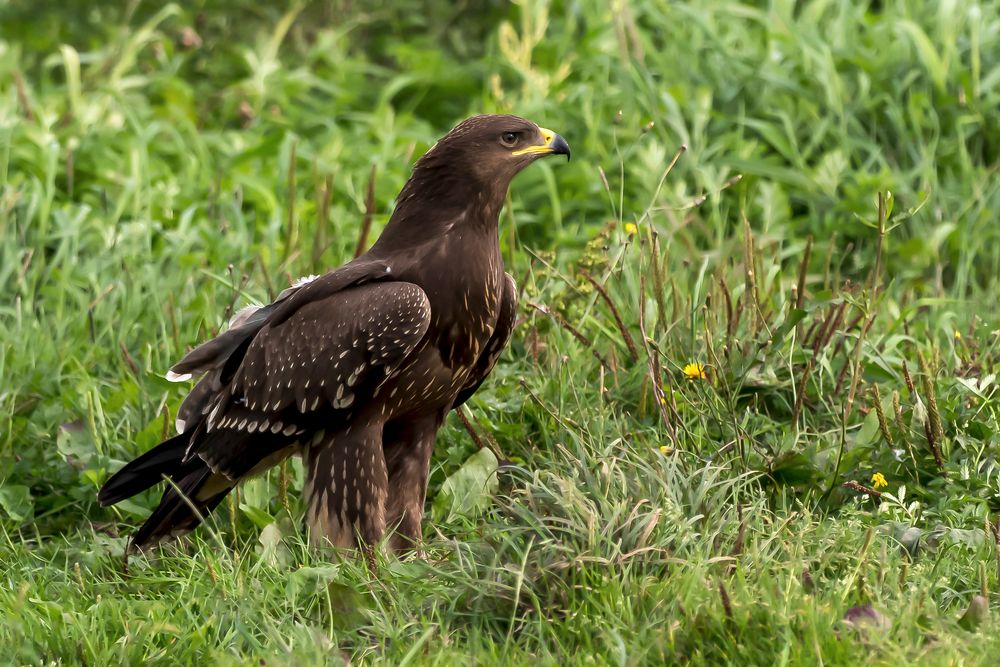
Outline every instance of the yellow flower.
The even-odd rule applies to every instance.
[[[954,337],[957,341],[962,339],[962,335],[960,331],[956,330],[954,332]]]
[[[665,445],[659,447],[659,451],[663,454],[665,455],[669,455],[673,451],[671,447]]]
[[[624,230],[628,235],[632,235],[636,234],[637,230],[637,226],[632,223],[626,223],[624,226]]]
[[[699,379],[707,379],[707,375],[705,371],[705,367],[702,363],[693,362],[684,366],[682,370],[683,374],[690,380]]]
[[[888,487],[888,482],[885,477],[881,472],[877,472],[872,475],[871,481],[873,488],[877,490],[881,488]]]

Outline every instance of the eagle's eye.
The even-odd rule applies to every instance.
[[[513,148],[517,143],[519,139],[518,133],[509,131],[501,134],[500,137],[500,143],[504,146],[508,148]]]

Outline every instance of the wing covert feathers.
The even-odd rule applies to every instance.
[[[241,311],[228,329],[214,338],[198,346],[169,369],[168,378],[174,381],[184,381],[222,366],[248,341],[252,339],[266,325],[276,326],[291,317],[298,309],[311,302],[323,299],[348,288],[376,280],[384,280],[391,277],[391,268],[384,261],[364,260],[351,263],[317,278],[296,284],[284,290],[274,302],[266,306]]]

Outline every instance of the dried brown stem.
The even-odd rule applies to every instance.
[[[622,336],[633,362],[639,361],[639,355],[633,337],[626,327],[618,310],[610,296],[604,287],[586,271],[582,271],[582,275],[595,289],[609,307],[616,324]]]
[[[479,434],[468,418],[464,406],[460,406],[456,411],[460,421],[478,449],[484,449],[486,446]]]
[[[849,389],[845,411],[845,418],[848,416],[853,408],[857,388],[861,375],[860,370],[862,349],[866,336],[875,320],[875,315],[873,314],[866,320],[865,325],[859,333],[858,339],[854,351],[853,359],[842,368],[840,372],[834,394],[838,396],[843,386],[843,381],[846,377],[846,370],[851,369],[851,383]]]
[[[290,481],[290,477],[288,469],[288,461],[286,460],[281,462],[279,469],[278,492],[279,503],[286,513],[290,514],[291,512],[288,495],[288,490]]]
[[[138,366],[123,341],[119,341],[119,345],[122,356],[134,377],[138,378],[140,374]]]
[[[836,359],[840,354],[844,347],[845,342],[848,338],[846,334],[856,328],[859,323],[864,316],[864,313],[858,313],[843,329],[843,335],[840,336],[830,356],[831,360]]]
[[[293,250],[298,244],[298,231],[295,213],[296,185],[297,143],[293,140],[290,149],[286,189],[286,228],[288,236],[286,240],[284,258],[286,262]]]
[[[808,235],[800,266],[800,270],[797,285],[795,308],[801,309],[803,304],[807,274],[813,243],[813,235]]]
[[[17,97],[20,106],[27,120],[34,121],[34,113],[27,92],[24,80],[19,70],[15,69],[13,73]]]
[[[529,303],[528,305],[542,314],[551,318],[562,328],[568,332],[580,343],[590,351],[603,366],[609,366],[607,361],[596,349],[592,341],[591,341],[567,321],[557,312],[550,309],[543,304]]]
[[[810,357],[807,362],[803,370],[793,409],[792,419],[792,423],[797,425],[798,419],[802,409],[805,397],[807,384],[814,366],[814,357]]]
[[[720,580],[718,589],[725,615],[728,620],[732,620],[733,616],[733,610],[731,600],[727,590],[723,581]]]
[[[355,250],[354,257],[358,257],[366,250],[369,236],[374,215],[375,203],[375,189],[377,165],[373,164],[370,173],[368,184],[366,200],[366,208],[357,244]]]
[[[676,432],[667,411],[667,402],[660,381],[662,374],[658,357],[653,349],[651,349],[650,340],[646,332],[645,323],[645,278],[640,273],[640,287],[639,324],[644,348],[647,358],[647,370],[651,383],[658,410],[673,447],[677,448],[677,441]]]
[[[883,493],[852,480],[843,483],[842,486],[860,493],[867,494],[876,499],[881,498],[882,494]]]
[[[657,304],[659,321],[665,321],[667,316],[665,299],[664,294],[665,285],[660,264],[660,256],[659,237],[650,224],[649,230],[651,257],[651,262],[654,294],[654,298]]]
[[[941,474],[947,477],[942,453],[942,447],[944,436],[940,420],[932,374],[924,355],[918,351],[918,357],[922,372],[923,387],[927,403],[928,416],[924,421],[925,434],[936,465]]]
[[[729,347],[731,339],[735,331],[735,324],[733,303],[731,293],[721,274],[719,274],[718,281],[723,297],[726,313],[726,329],[727,351]]]
[[[750,316],[751,333],[755,340],[760,328],[760,319],[758,311],[757,290],[755,267],[754,240],[751,228],[748,220],[744,215],[743,219],[744,241],[745,283],[744,301],[747,305]]]
[[[832,321],[822,337],[818,342],[817,353],[827,348],[830,342],[841,324],[848,305],[846,301],[843,301],[836,310]],[[845,334],[853,328],[864,314],[859,314],[844,331]],[[835,349],[835,353],[839,351],[840,347]],[[841,345],[844,338],[842,336]],[[831,358],[835,357],[834,353]]]
[[[914,383],[908,369],[905,359],[902,363],[902,371],[904,378],[904,380],[910,393],[911,400],[916,400],[918,395],[917,394]]]
[[[314,270],[319,270],[323,254],[327,247],[327,232],[329,224],[329,213],[332,196],[332,176],[327,174],[320,192],[312,254],[312,264]]]

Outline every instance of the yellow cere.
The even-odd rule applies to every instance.
[[[885,477],[881,472],[877,472],[872,475],[871,481],[873,488],[877,490],[881,488],[888,487],[888,482]]]
[[[556,133],[546,128],[539,127],[540,132],[543,140],[543,144],[530,146],[512,152],[511,155],[518,156],[525,154],[534,154],[539,153],[544,154],[553,152],[551,145],[555,138]]]
[[[704,364],[693,362],[684,366],[682,370],[683,373],[687,378],[692,380],[697,379],[708,379]]]

